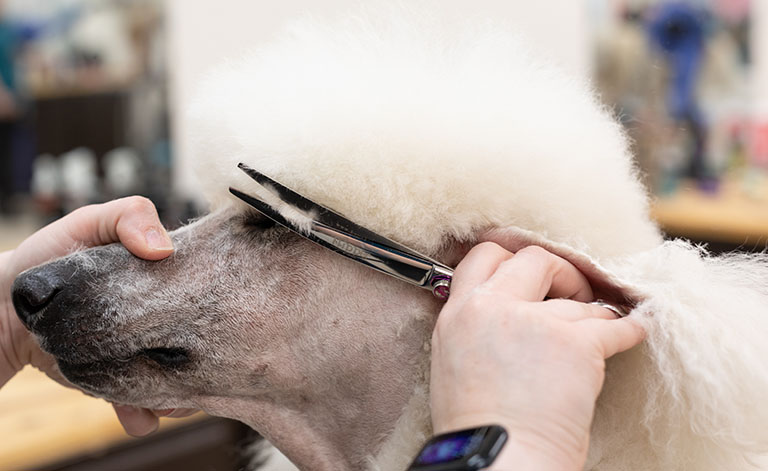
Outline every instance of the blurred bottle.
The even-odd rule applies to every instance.
[[[31,192],[37,208],[46,220],[52,220],[63,215],[62,211],[60,198],[62,185],[61,181],[62,179],[58,160],[53,156],[49,154],[38,155],[34,161],[33,166],[31,186]]]
[[[123,147],[111,151],[106,154],[103,159],[105,196],[109,199],[136,194],[141,192],[142,175],[142,161],[138,154],[134,149]]]
[[[98,181],[95,154],[88,148],[79,148],[64,154],[60,157],[62,192],[62,204],[65,212],[67,213],[79,207],[96,201],[98,196]]]

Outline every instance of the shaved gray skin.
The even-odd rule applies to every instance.
[[[203,409],[209,414],[237,419],[258,430],[302,470],[361,470],[390,433],[417,384],[424,384],[429,339],[440,304],[426,291],[378,273],[301,238],[279,226],[269,228],[263,217],[227,208],[172,233],[176,252],[169,258],[155,263],[138,259],[118,244],[86,250],[25,272],[19,278],[56,273],[67,278],[66,285],[31,327],[44,349],[54,355],[64,376],[87,392],[115,402],[151,408],[193,407]]]

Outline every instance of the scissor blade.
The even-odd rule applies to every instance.
[[[428,257],[353,222],[332,210],[314,202],[256,170],[240,162],[237,166],[254,180],[283,201],[299,209],[312,214],[315,219],[319,222],[348,234],[353,234],[359,238],[384,247],[388,247],[403,253],[426,260],[436,264],[438,263]]]
[[[277,211],[267,204],[262,201],[255,198],[236,189],[230,187],[229,190],[232,194],[275,222],[293,231],[301,234],[300,230],[287,220]]]
[[[254,180],[268,190],[275,194],[283,201],[305,212],[310,212],[317,209],[319,205],[261,173],[243,163],[239,163],[238,167]],[[330,211],[329,209],[320,206],[323,210]]]
[[[370,243],[355,236],[315,221],[309,233],[303,231],[286,219],[268,204],[231,187],[230,192],[270,219],[292,231],[316,243],[333,251],[402,280],[428,289],[431,277],[434,271],[434,265],[426,260],[385,247]]]
[[[382,247],[359,238],[352,234],[347,234],[335,229],[316,222],[310,232],[308,238],[324,246],[377,270],[388,274],[404,281],[423,287],[428,288],[435,265],[424,259],[386,247]]]

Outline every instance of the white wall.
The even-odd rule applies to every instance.
[[[191,135],[185,117],[188,100],[200,76],[228,56],[235,56],[268,40],[281,30],[285,22],[304,13],[320,16],[331,15],[358,6],[362,0],[166,0],[170,43],[171,103],[175,149],[175,166],[174,186],[182,195],[195,195],[195,185],[187,157]],[[469,16],[486,16],[507,21],[529,37],[545,53],[568,70],[580,74],[588,74],[591,55],[588,32],[586,0],[571,0],[558,2],[522,0],[425,0],[426,4],[457,14]]]

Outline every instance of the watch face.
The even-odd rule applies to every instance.
[[[498,454],[507,439],[506,431],[502,427],[495,425],[481,427],[444,434],[432,438],[422,449],[409,468],[412,471],[435,471],[478,470],[490,465]]]
[[[420,465],[429,465],[447,463],[458,460],[462,460],[466,457],[476,453],[484,437],[484,433],[477,433],[481,431],[477,429],[473,429],[439,436],[434,438],[427,443],[413,464]]]

